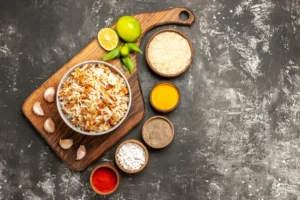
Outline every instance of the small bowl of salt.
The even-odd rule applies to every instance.
[[[115,160],[117,165],[123,172],[130,173],[130,174],[137,173],[144,169],[147,164],[149,156],[147,148],[139,141],[134,139],[130,139],[123,142],[119,145],[116,151],[115,156]]]

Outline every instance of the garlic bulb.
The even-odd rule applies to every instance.
[[[73,144],[73,140],[71,139],[60,139],[59,144],[61,147],[61,148],[66,149],[67,149],[71,148]]]
[[[86,153],[86,149],[84,145],[80,145],[80,146],[77,151],[77,155],[76,160],[80,160],[85,157]]]
[[[55,94],[55,90],[54,87],[50,87],[45,91],[44,95],[44,99],[48,102],[50,103],[54,101]]]
[[[36,115],[40,116],[44,116],[44,112],[41,106],[41,103],[39,102],[35,102],[33,106],[33,111]]]
[[[54,121],[50,118],[48,118],[44,123],[44,127],[45,131],[49,133],[53,133],[55,130],[55,125]]]

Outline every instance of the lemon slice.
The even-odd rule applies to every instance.
[[[117,33],[113,29],[109,28],[104,28],[100,30],[98,34],[98,39],[100,46],[106,50],[106,51],[110,51],[116,48],[119,42],[119,37]]]

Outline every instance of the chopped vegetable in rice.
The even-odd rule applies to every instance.
[[[58,97],[60,101],[63,112],[72,123],[74,125],[84,131],[105,131],[110,129],[118,123],[124,116],[128,110],[129,94],[125,80],[120,75],[104,65],[91,64],[87,64],[80,68],[76,68],[62,85],[61,90]]]

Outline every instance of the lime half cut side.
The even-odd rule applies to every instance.
[[[98,41],[101,47],[107,51],[110,51],[116,48],[119,42],[119,37],[116,31],[111,28],[104,28],[100,30],[98,34]]]

